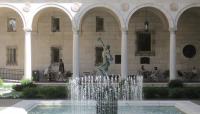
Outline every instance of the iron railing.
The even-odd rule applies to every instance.
[[[1,79],[10,80],[21,80],[24,74],[24,70],[22,69],[14,69],[4,68],[0,68],[0,77]]]

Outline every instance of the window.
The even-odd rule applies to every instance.
[[[16,65],[17,63],[17,51],[16,47],[7,47],[7,65]]]
[[[97,16],[96,17],[96,32],[103,32],[104,30],[104,18]]]
[[[148,57],[141,57],[140,60],[140,64],[150,64],[150,58]]]
[[[196,50],[195,46],[188,44],[190,45],[186,45],[183,49],[183,55],[187,58],[193,58],[196,54]]]
[[[8,18],[7,23],[7,31],[10,32],[16,32],[16,19],[14,18]]]
[[[60,18],[54,17],[52,15],[52,32],[59,32],[60,30]]]
[[[103,48],[101,47],[96,47],[96,56],[95,65],[97,66],[103,62],[102,51],[103,53]]]
[[[137,38],[137,45],[138,43],[137,47],[138,51],[151,51],[151,34],[148,32],[143,32],[136,34],[138,35]]]
[[[58,47],[51,47],[51,62],[54,63],[59,62],[60,56],[60,48]]]
[[[136,48],[136,55],[143,56],[150,56],[155,55],[154,50],[154,39],[151,37],[153,36],[151,32],[147,32],[142,31],[135,33],[137,34],[137,38],[136,43],[137,43]]]
[[[115,55],[115,64],[121,64],[121,55]]]

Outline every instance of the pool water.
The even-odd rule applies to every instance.
[[[95,106],[75,106],[65,105],[67,106],[62,105],[58,106],[59,105],[47,106],[39,105],[28,112],[28,114],[96,114],[96,110]],[[118,109],[118,114],[184,114],[176,108],[172,106],[119,106]]]

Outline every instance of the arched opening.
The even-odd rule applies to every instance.
[[[61,59],[62,59],[65,66],[65,70],[67,71],[71,71],[72,73],[72,50],[73,44],[72,42],[73,40],[72,25],[70,17],[62,10],[59,8],[52,7],[48,7],[41,10],[35,15],[33,20],[32,27],[32,56],[32,69],[35,70],[43,70],[47,68],[52,64],[58,64],[60,58]]]
[[[181,72],[186,72],[182,74],[185,76],[183,77],[185,81],[197,81],[197,77],[195,77],[191,79],[190,77],[192,77],[192,71],[193,67],[196,67],[198,70],[200,67],[200,62],[199,60],[200,56],[199,52],[200,46],[199,38],[200,34],[200,21],[199,23],[200,17],[200,7],[193,7],[188,9],[182,13],[178,20],[177,29],[177,34],[176,32],[177,38],[177,69]],[[188,75],[186,76],[185,74],[186,74]]]
[[[24,38],[23,21],[21,16],[14,10],[10,8],[2,7],[0,9],[0,23],[1,27],[0,32],[0,53],[1,51],[0,60],[0,68],[1,68],[0,72],[1,78],[12,79],[21,79],[23,75],[23,71],[22,73],[21,70],[24,69]],[[10,75],[5,74],[6,70],[8,72],[14,73]],[[16,75],[16,72],[21,73],[18,75]]]
[[[128,28],[129,32],[128,33],[128,48],[129,68],[129,73],[138,73],[139,69],[141,68],[137,66],[144,66],[145,70],[149,72],[148,76],[144,76],[144,80],[147,81],[164,81],[164,78],[158,78],[156,79],[150,78],[150,74],[154,69],[155,68],[159,70],[160,76],[169,69],[169,25],[166,17],[159,9],[151,7],[144,7],[139,9],[138,9],[131,17],[129,21]]]
[[[114,59],[108,70],[108,74],[120,74],[121,58],[121,25],[119,19],[115,13],[109,9],[107,8],[101,7],[97,7],[91,9],[84,14],[81,18],[81,22],[80,31],[81,31],[80,36],[80,71],[81,73],[86,72],[92,72],[96,70],[96,67],[102,64],[102,52],[103,50],[101,42],[97,39],[101,38],[105,45],[110,45],[110,48],[111,54]]]

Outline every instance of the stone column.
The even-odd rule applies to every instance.
[[[127,29],[123,28],[121,30],[122,37],[121,40],[121,73],[122,79],[125,79],[127,77],[128,73],[128,69],[127,58],[128,60],[127,51],[128,51],[127,46],[128,45],[127,40],[128,33]]]
[[[170,69],[169,67],[170,73],[170,78],[168,79],[172,80],[175,80],[176,78],[176,73],[177,75],[176,70],[176,29],[175,28],[171,28],[169,29],[170,33],[170,66],[169,64]]]
[[[24,79],[32,80],[32,58],[31,60],[32,56],[31,53],[32,55],[31,42],[31,29],[27,28],[24,29],[25,33],[25,51],[24,49],[25,53],[25,57],[24,68]]]
[[[80,69],[79,71],[80,64],[79,60],[80,58],[80,54],[79,56],[80,51],[79,47],[80,48],[79,44],[80,46],[80,41],[79,30],[73,28],[73,78],[75,78],[79,77],[79,73]]]

